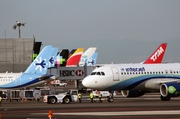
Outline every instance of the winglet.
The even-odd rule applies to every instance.
[[[144,63],[145,64],[161,63],[162,63],[163,58],[166,50],[167,44],[168,43],[162,43],[153,53]]]

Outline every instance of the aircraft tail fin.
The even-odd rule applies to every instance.
[[[153,53],[147,60],[142,63],[147,64],[160,63],[162,63],[163,58],[166,50],[167,44],[168,43],[162,43]]]
[[[56,56],[58,48],[52,48],[52,46],[45,46],[41,51],[37,57],[35,59],[29,66],[25,71],[24,73],[37,73],[46,74],[47,72],[47,68],[52,67],[54,64],[54,57]]]
[[[84,48],[78,48],[68,59],[66,63],[66,66],[77,66],[77,64],[79,64],[80,59],[84,51]]]
[[[87,60],[86,61],[87,66],[95,66],[97,60],[98,54],[96,51],[94,54],[93,52],[93,55]]]
[[[82,54],[79,64],[79,66],[84,66],[86,61],[90,58],[91,58],[91,57],[93,54],[93,52],[94,54],[97,48],[95,47],[91,47],[89,48]]]

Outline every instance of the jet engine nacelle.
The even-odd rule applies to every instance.
[[[121,90],[122,95],[125,97],[139,97],[144,95],[146,93],[144,91],[138,90]]]
[[[171,97],[175,97],[180,96],[180,84],[178,83],[164,83],[166,84],[162,84],[160,87],[160,92],[161,96],[165,97],[170,96]]]

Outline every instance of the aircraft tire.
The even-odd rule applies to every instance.
[[[166,97],[161,96],[160,99],[161,97],[161,101],[170,101],[171,97],[170,96],[166,96]]]

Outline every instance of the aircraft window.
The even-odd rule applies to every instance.
[[[130,74],[132,74],[131,71]]]
[[[10,80],[13,81],[13,79]]]
[[[100,72],[97,72],[97,75],[101,75]]]
[[[140,73],[143,74],[143,72]]]
[[[163,74],[163,70],[161,73]]]
[[[95,75],[96,73],[97,72],[92,72],[91,75]]]
[[[138,74],[137,71],[136,74]]]
[[[127,71],[127,76],[129,74]]]
[[[149,73],[152,74],[152,72]]]
[[[126,75],[126,72],[124,72],[124,75]]]
[[[101,72],[101,75],[105,75],[105,73],[103,72]]]
[[[146,74],[146,72],[143,73]]]
[[[135,72],[132,73],[135,74]]]
[[[121,72],[121,75],[123,75],[123,72]]]
[[[177,73],[178,75],[178,70]]]

